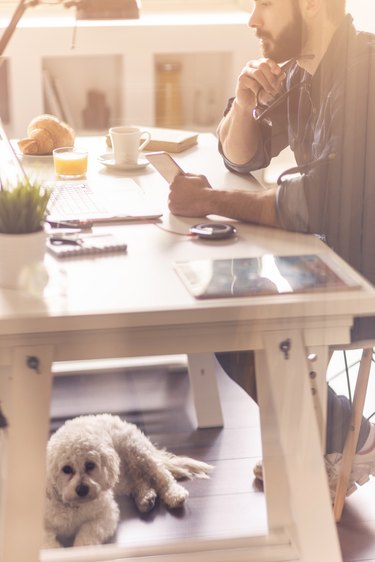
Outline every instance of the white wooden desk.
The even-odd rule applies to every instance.
[[[375,313],[375,290],[358,276],[361,286],[358,290],[327,294],[323,293],[200,301],[194,300],[179,281],[172,267],[173,261],[200,258],[260,256],[265,253],[289,254],[330,252],[317,238],[238,224],[238,239],[214,243],[199,241],[165,232],[153,224],[128,224],[111,227],[128,242],[128,255],[57,261],[49,256],[45,257],[50,279],[43,296],[39,298],[13,291],[0,291],[0,393],[3,410],[9,422],[2,461],[6,484],[2,486],[0,562],[106,561],[115,560],[191,561],[221,562],[299,560],[305,562],[339,562],[341,558],[322,459],[321,442],[310,390],[309,373],[313,370],[323,381],[328,345],[348,343],[353,315]],[[59,361],[188,353],[199,362],[207,357],[207,351],[256,349],[257,369],[268,514],[269,534],[263,537],[245,537],[240,540],[192,540],[134,551],[111,545],[78,549],[62,549],[38,553],[41,542],[45,467],[45,449],[48,432],[52,362]],[[217,153],[214,137],[202,135],[200,146],[182,154],[178,159],[184,170],[206,173],[214,185],[252,188],[251,181],[226,172]],[[148,169],[133,176],[141,188],[166,202],[168,187],[154,171]],[[98,165],[93,156],[88,178],[105,188],[106,182],[121,181],[121,173],[112,174]],[[162,226],[182,232],[196,221],[169,216],[166,210]],[[104,151],[104,139],[80,141],[91,145],[92,155]],[[38,357],[38,370],[28,367],[28,357]],[[290,351],[286,355],[279,345],[290,339]],[[309,351],[318,353],[314,364],[307,361]]]

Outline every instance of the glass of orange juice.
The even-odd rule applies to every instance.
[[[53,149],[53,156],[55,173],[61,178],[66,179],[77,179],[85,176],[87,172],[88,157],[88,153],[85,149],[75,148],[64,147],[60,148]]]

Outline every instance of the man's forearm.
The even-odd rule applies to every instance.
[[[276,194],[277,188],[273,188],[266,191],[258,192],[232,191],[227,191],[213,190],[210,192],[206,192],[207,202],[210,209],[210,214],[215,214],[242,221],[274,227],[281,227],[278,219],[276,201]]]
[[[218,129],[218,136],[221,143],[224,154],[227,159],[235,164],[240,165],[247,163],[255,154],[257,150],[259,137],[259,131],[258,126],[252,117],[251,108],[244,109],[237,104],[235,99],[230,110],[220,123]]]

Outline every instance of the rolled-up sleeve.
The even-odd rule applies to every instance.
[[[236,172],[242,174],[246,174],[256,170],[262,169],[268,165],[270,161],[270,156],[265,154],[264,148],[264,144],[259,144],[257,151],[250,161],[244,164],[239,165],[231,162],[225,155],[221,144],[219,140],[218,147],[219,153],[222,155],[224,164],[231,171]]]
[[[253,171],[266,168],[270,163],[272,158],[280,153],[288,144],[288,137],[285,106],[279,106],[272,115],[272,125],[266,121],[262,120],[258,121],[258,146],[256,152],[248,162],[241,164],[234,163],[227,158],[224,152],[220,139],[218,142],[218,152],[222,155],[225,166],[231,171],[243,174],[250,173]],[[224,112],[225,117],[228,113],[232,106],[234,98],[230,98]]]
[[[309,232],[309,214],[305,194],[302,183],[303,181],[303,177],[299,175],[298,177],[289,179],[281,184],[278,188],[276,195],[276,207],[278,219],[281,226],[287,230],[302,232]]]

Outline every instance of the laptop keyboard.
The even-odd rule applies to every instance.
[[[106,213],[107,209],[103,206],[100,203],[90,187],[86,184],[80,184],[59,183],[55,184],[49,201],[48,208],[49,214],[58,215],[60,216],[78,214],[83,215],[97,213]]]

